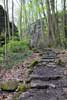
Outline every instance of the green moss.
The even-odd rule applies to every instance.
[[[19,84],[18,89],[17,87],[17,91],[25,92],[27,89],[26,85],[24,84]]]
[[[57,63],[59,65],[63,65],[64,64],[62,60],[60,58]]]
[[[15,91],[18,86],[17,82],[14,80],[9,80],[1,84],[1,89],[4,91]]]
[[[39,52],[41,51],[36,48],[32,48],[33,52],[37,53],[41,53]]]
[[[32,68],[38,64],[38,62],[39,61],[35,60],[30,64],[29,68]]]
[[[48,44],[48,48],[51,48],[53,46],[50,44]]]
[[[27,42],[29,41],[22,40],[24,41],[20,41],[14,40],[16,41],[11,40],[7,45],[9,51],[16,53],[16,52],[19,53],[17,52],[22,52],[22,53],[29,49],[28,43]]]

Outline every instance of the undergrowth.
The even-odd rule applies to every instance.
[[[7,50],[6,53],[7,51],[6,56],[6,60],[5,57],[5,46],[4,44],[1,48],[0,46],[0,65],[2,65],[6,68],[13,68],[11,67],[25,60],[26,59],[28,59],[26,58],[32,55],[32,52],[29,48],[29,41],[27,40],[17,41],[19,40],[10,40],[8,44],[7,42],[6,48],[7,46]]]

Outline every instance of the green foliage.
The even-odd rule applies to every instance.
[[[24,51],[29,49],[29,47],[28,42],[24,40],[20,41],[16,41],[15,39],[15,41],[11,40],[7,45],[8,50],[15,53],[16,51],[16,53],[21,52],[26,52]]]
[[[5,45],[2,46],[4,47],[0,47],[0,64],[4,63],[3,64],[3,66],[6,68],[12,68],[12,66],[13,66],[20,63],[26,59],[28,59],[26,58],[32,55],[32,51],[30,50],[29,49],[29,43],[27,39],[25,39],[21,41],[15,40],[10,40],[8,44],[7,42],[7,52],[6,56],[7,54],[6,59],[5,61]]]
[[[3,63],[5,68],[9,69],[8,68],[10,69],[11,68],[15,65],[15,66],[20,63],[27,59],[28,57],[32,55],[32,51],[29,50],[23,53],[11,53],[7,55],[7,57],[6,62],[4,59],[4,63]]]
[[[0,63],[4,62],[3,61],[3,57],[4,51],[3,47],[0,47]]]
[[[3,47],[0,47],[0,54],[4,53],[3,52]]]

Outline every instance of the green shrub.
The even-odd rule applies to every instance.
[[[12,52],[26,52],[24,51],[29,49],[29,45],[28,45],[27,41],[18,41],[14,40],[16,41],[12,40],[7,44],[7,46],[8,50]]]
[[[26,58],[32,55],[32,51],[30,50],[29,49],[29,44],[28,40],[21,40],[23,41],[15,40],[10,40],[8,44],[7,42],[7,53],[6,60],[4,59],[5,57],[5,46],[4,44],[1,48],[0,46],[0,63],[1,65],[3,60],[3,66],[8,69],[8,68],[12,68],[12,66],[13,66],[20,63],[26,59],[28,59]]]

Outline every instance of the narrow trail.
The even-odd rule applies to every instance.
[[[43,54],[42,58],[38,64],[33,68],[33,73],[32,71],[29,75],[28,83],[31,87],[32,88],[28,90],[20,95],[19,100],[67,100],[67,74],[65,73],[66,69],[64,65],[58,65],[56,59],[57,61],[57,53],[56,53],[52,50],[48,49],[50,50],[48,50],[45,52]]]

